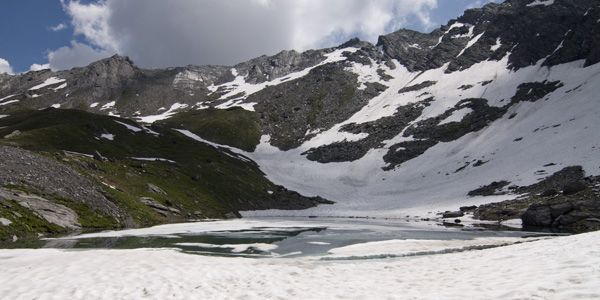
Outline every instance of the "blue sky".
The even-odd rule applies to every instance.
[[[405,27],[427,33],[461,14],[465,9],[499,1],[483,0],[297,0],[293,1],[273,0],[169,0],[88,0],[84,1],[60,0],[11,0],[1,2],[0,35],[0,72],[18,73],[50,67],[55,70],[83,66],[102,58],[117,54],[130,56],[139,67],[159,67],[213,64],[232,65],[265,54],[271,55],[285,49],[303,50],[337,45],[355,36],[374,43],[379,36]]]

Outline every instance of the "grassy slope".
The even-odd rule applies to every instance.
[[[205,139],[219,144],[232,146],[249,152],[253,151],[260,142],[261,132],[261,122],[255,113],[237,107],[224,110],[211,108],[200,110],[192,110],[178,114],[168,119],[161,121],[159,124],[173,128],[187,129]]]
[[[162,204],[182,211],[181,215],[173,217],[183,219],[199,217],[216,218],[223,217],[226,213],[240,210],[268,208],[271,196],[267,191],[276,190],[276,186],[266,179],[255,163],[238,158],[228,150],[215,148],[192,140],[167,127],[153,126],[152,130],[161,135],[157,136],[143,131],[135,132],[120,124],[116,120],[140,127],[132,121],[93,114],[76,110],[47,109],[40,111],[19,111],[10,113],[8,117],[0,118],[0,138],[18,130],[22,133],[9,138],[0,139],[0,143],[20,147],[54,157],[59,161],[70,165],[103,188],[107,195],[132,217],[138,225],[149,225],[168,221],[167,219],[139,201],[139,197],[151,197]],[[62,150],[91,154],[98,150],[104,157],[115,158],[116,162],[100,162],[84,156],[65,154]],[[134,160],[130,157],[145,157],[169,159],[176,162]],[[152,183],[165,191],[166,195],[154,193],[148,190],[147,183]],[[108,133],[114,135],[113,141],[99,136]],[[218,116],[219,112],[207,112]]]

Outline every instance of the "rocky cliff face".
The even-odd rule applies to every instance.
[[[509,0],[501,4],[491,3],[484,7],[467,10],[464,15],[427,34],[406,30],[402,30],[380,37],[377,44],[390,57],[398,60],[411,71],[421,71],[438,68],[447,64],[446,73],[468,68],[475,64],[489,59],[498,60],[508,54],[510,66],[513,70],[536,64],[541,59],[544,65],[550,66],[582,59],[587,67],[600,61],[599,49],[598,9],[596,1],[552,1],[547,1]]]

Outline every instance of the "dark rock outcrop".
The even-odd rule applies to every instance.
[[[600,176],[586,176],[581,166],[571,166],[558,171],[540,182],[527,186],[510,186],[508,191],[499,191],[510,183],[506,181],[494,182],[487,186],[471,191],[469,196],[484,196],[511,193],[523,195],[517,199],[481,205],[474,210],[474,218],[484,220],[504,220],[520,218],[524,227],[543,227],[579,231],[596,230],[600,229],[600,180]]]
[[[438,68],[449,62],[446,72],[451,72],[467,68],[474,64],[489,59],[498,60],[509,54],[509,64],[514,70],[532,65],[543,59],[543,65],[549,66],[584,59],[586,67],[600,61],[600,36],[597,21],[600,17],[600,10],[593,0],[578,1],[572,0],[557,0],[551,5],[537,5],[531,6],[532,0],[508,0],[501,4],[491,3],[483,7],[467,10],[464,15],[435,30],[428,34],[407,30],[402,30],[380,37],[377,46],[381,47],[387,56],[398,60],[411,71],[421,71]]]
[[[530,206],[521,217],[524,227],[546,227],[569,228],[577,230],[596,230],[600,229],[600,200],[595,199],[591,200],[566,200],[553,204],[535,204]]]

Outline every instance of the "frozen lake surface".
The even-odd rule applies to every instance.
[[[149,228],[91,233],[59,238],[45,239],[39,246],[45,248],[80,249],[125,249],[148,248],[167,248],[190,254],[245,257],[285,257],[289,258],[309,256],[315,258],[333,259],[398,257],[414,255],[444,253],[516,243],[539,235],[531,232],[486,230],[478,227],[446,227],[434,222],[380,219],[320,218],[254,218],[237,220],[212,221],[162,225]],[[347,253],[347,257],[340,253]]]

